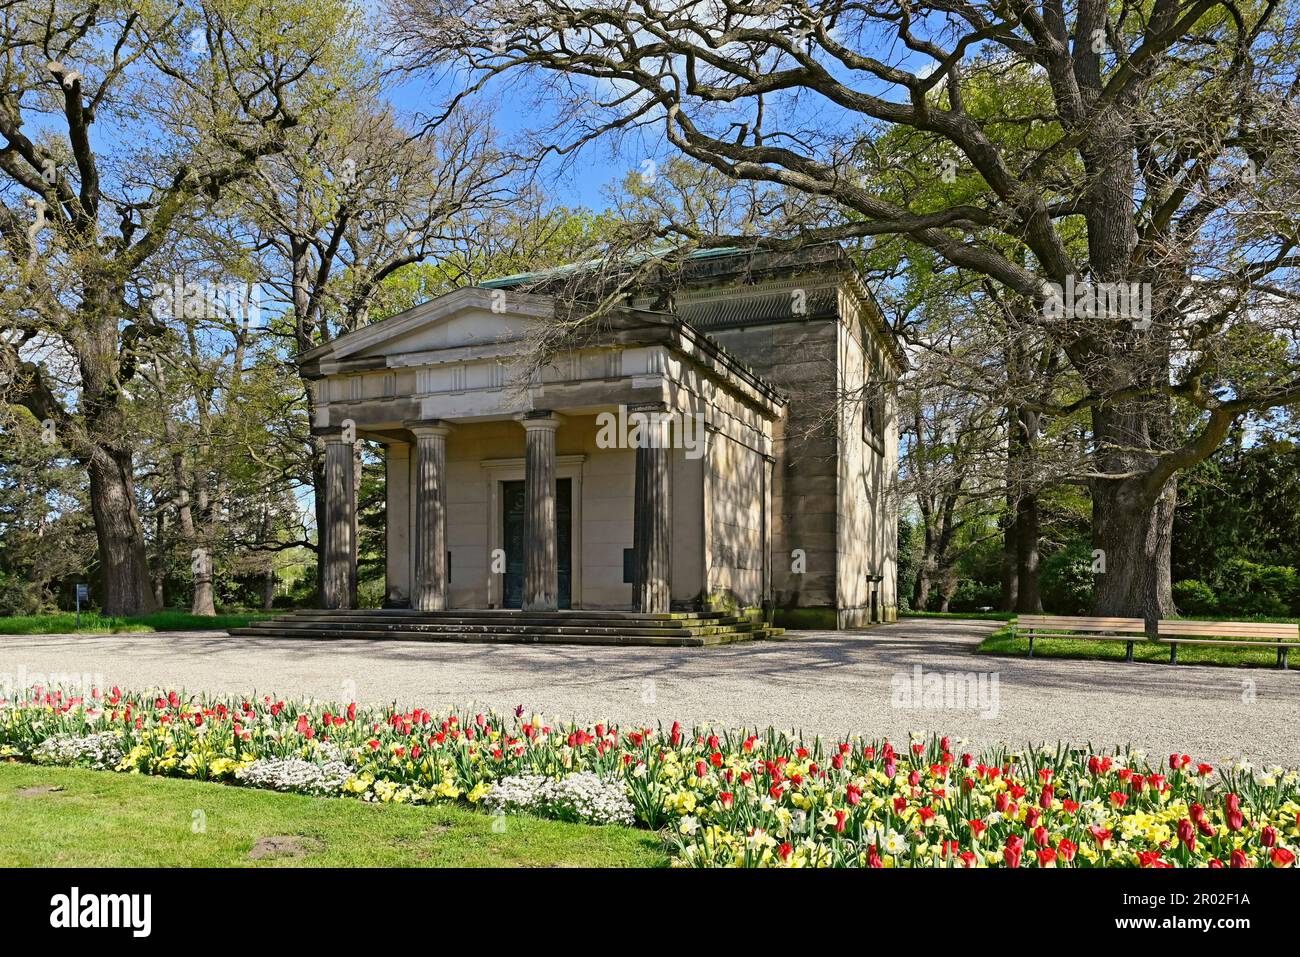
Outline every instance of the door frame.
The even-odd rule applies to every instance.
[[[487,577],[488,608],[502,608],[504,575],[491,572],[492,551],[504,548],[504,530],[502,520],[502,482],[525,480],[525,458],[520,458],[488,459],[479,462],[486,484],[486,496],[488,512],[488,545],[483,574]],[[582,609],[582,475],[586,454],[556,455],[556,479],[567,479],[571,481],[570,577],[571,609]]]

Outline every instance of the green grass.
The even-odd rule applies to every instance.
[[[996,611],[988,612],[929,612],[907,611],[898,613],[900,618],[925,618],[995,620],[1008,621],[1016,617],[1016,613]]]
[[[1126,661],[1127,649],[1125,642],[1066,638],[1058,639],[1035,638],[1034,658],[1053,658]],[[1220,646],[1202,647],[1179,645],[1177,663],[1239,667],[1246,666],[1276,667],[1276,650],[1255,648],[1232,649]],[[1028,639],[1023,637],[1012,638],[1010,626],[997,630],[984,639],[977,649],[977,653],[1026,657],[1028,653]],[[1168,645],[1137,641],[1134,647],[1134,661],[1168,664],[1170,651]],[[1294,662],[1300,665],[1300,650],[1292,649]]]
[[[499,819],[461,807],[376,805],[345,798],[332,799],[283,794],[212,783],[0,762],[0,866],[227,867],[231,866],[656,867],[668,863],[658,838],[650,832],[615,826],[595,827],[513,815]],[[299,836],[311,850],[303,858],[276,857],[253,860],[248,854],[260,838]],[[21,794],[24,789],[51,788],[60,790]]]
[[[96,612],[82,612],[80,628],[74,611],[41,615],[0,617],[0,635],[63,634],[67,633],[92,634],[191,630],[224,630],[247,625],[251,621],[275,616],[284,612],[248,612],[200,616],[178,611],[162,611],[148,615],[136,617],[104,616]]]

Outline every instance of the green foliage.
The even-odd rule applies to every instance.
[[[1207,583],[1194,579],[1189,579],[1174,583],[1173,590],[1175,605],[1181,614],[1193,616],[1218,614],[1219,610],[1218,598],[1215,589]]]
[[[1237,558],[1227,560],[1212,581],[1217,599],[1217,611],[1224,614],[1249,616],[1281,617],[1300,613],[1300,575],[1290,566],[1264,565]]]
[[[1246,448],[1240,432],[1228,444],[1188,473],[1179,486],[1179,501],[1176,513],[1172,564],[1175,579],[1196,579],[1208,582],[1221,578],[1224,561],[1237,557],[1269,565],[1300,567],[1300,538],[1294,533],[1300,510],[1300,444],[1274,435],[1265,435]]]
[[[221,614],[214,616],[196,616],[186,612],[171,610],[143,616],[105,616],[96,611],[83,611],[79,628],[75,613],[67,612],[35,615],[0,617],[0,635],[18,635],[89,633],[93,634],[199,630],[222,630],[246,626],[249,622],[265,615],[253,612]]]
[[[1091,550],[1088,544],[1083,542],[1075,542],[1043,559],[1040,568],[1040,590],[1044,609],[1049,612],[1066,615],[1084,615],[1091,605],[1094,585]]]
[[[919,525],[902,516],[898,525],[897,584],[898,607],[901,612],[909,609],[920,558],[922,542],[922,529]]]
[[[1000,584],[988,584],[966,578],[960,582],[949,603],[949,611],[956,612],[978,611],[982,609],[995,609],[1000,599]]]

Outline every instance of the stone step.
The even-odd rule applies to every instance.
[[[702,635],[696,636],[565,634],[551,634],[532,631],[520,633],[391,631],[387,630],[342,631],[328,628],[297,630],[238,628],[230,630],[232,635],[252,637],[271,637],[291,639],[416,641],[440,642],[532,644],[560,644],[606,646],[637,646],[700,647],[749,638],[748,634]]]
[[[469,615],[458,613],[426,613],[418,616],[396,616],[360,614],[340,615],[315,615],[307,614],[281,617],[251,623],[257,625],[302,623],[328,625],[362,624],[389,627],[405,627],[419,625],[470,625],[494,627],[629,627],[645,629],[717,628],[752,625],[752,620],[738,617],[663,620],[631,618],[625,619],[572,617],[567,615],[498,617]]]
[[[398,622],[354,620],[328,621],[298,620],[277,620],[249,624],[247,631],[307,631],[330,630],[345,634],[357,632],[424,633],[539,634],[580,635],[609,635],[683,637],[732,633],[745,634],[754,630],[752,623],[739,623],[723,626],[667,627],[645,627],[637,623],[614,626],[604,625],[465,621],[422,621]]]
[[[411,609],[296,609],[284,617],[318,616],[324,617],[356,616],[401,618],[406,617],[436,617],[451,616],[485,618],[496,620],[525,617],[532,618],[554,618],[558,616],[573,618],[595,618],[620,620],[659,621],[712,620],[738,617],[724,612],[689,612],[647,613],[613,610],[562,609],[554,612],[524,612],[518,609],[450,609],[440,612],[430,612]]]
[[[286,616],[253,622],[229,633],[239,636],[334,640],[342,639],[628,646],[698,647],[780,636],[784,629],[769,628],[751,618],[719,612],[654,615],[631,612],[566,610],[554,613],[525,613],[518,610],[452,610],[444,612],[423,612],[407,609],[319,610],[303,609]]]

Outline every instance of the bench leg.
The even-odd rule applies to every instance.
[[[1126,661],[1131,664],[1134,660],[1134,642],[1130,641],[1127,644],[1127,650]]]
[[[1289,670],[1289,648],[1285,647],[1281,649],[1281,666],[1282,670]]]
[[[1172,665],[1177,665],[1177,644],[1171,644],[1170,659],[1169,663]]]
[[[1028,650],[1028,657],[1032,659],[1033,655],[1034,637],[1031,635],[1028,640],[1029,641]]]

